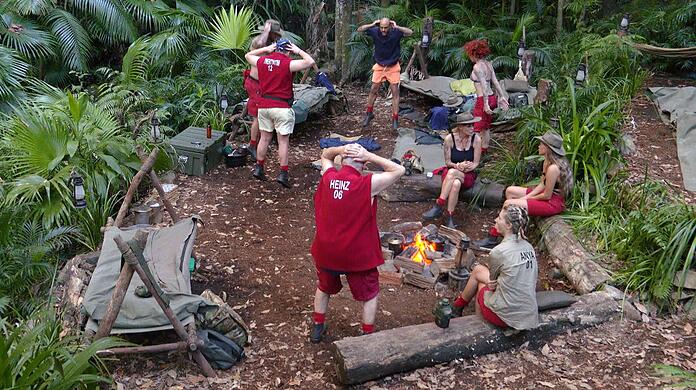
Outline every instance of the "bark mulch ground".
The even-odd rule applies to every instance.
[[[338,388],[330,348],[331,341],[359,334],[360,305],[353,301],[347,288],[331,300],[327,318],[329,330],[324,342],[315,345],[308,342],[309,328],[315,282],[315,272],[309,249],[314,232],[312,196],[320,174],[309,165],[319,157],[318,139],[332,133],[375,136],[384,147],[377,153],[387,157],[391,155],[395,134],[390,128],[389,102],[380,98],[375,106],[376,118],[368,130],[359,126],[367,93],[362,87],[347,87],[350,112],[335,117],[317,118],[299,126],[291,140],[290,164],[293,187],[287,191],[273,181],[261,182],[252,179],[249,167],[231,169],[221,166],[204,177],[180,177],[181,191],[178,207],[186,214],[198,214],[206,221],[196,243],[196,256],[200,263],[193,292],[208,288],[227,299],[252,328],[252,344],[246,348],[247,359],[232,369],[218,372],[219,378],[203,378],[194,363],[179,355],[129,358],[109,364],[117,382],[125,389],[205,389]],[[530,350],[524,346],[507,352],[417,370],[354,387],[368,389],[525,388],[652,388],[670,382],[654,374],[651,364],[668,363],[696,371],[696,335],[691,324],[681,319],[669,317],[640,323],[614,321],[592,329],[556,337],[541,349]],[[405,285],[401,287],[383,286],[378,309],[377,330],[433,321],[432,309],[438,299],[450,294]],[[630,167],[652,159],[649,153],[672,156],[659,162],[671,165],[676,154],[674,139],[643,99],[639,97],[633,101],[631,114],[636,118],[637,128],[632,130],[639,152]],[[378,224],[383,229],[400,222],[420,220],[420,214],[430,207],[430,203],[390,203],[379,201]],[[464,231],[475,239],[484,237],[498,210],[472,210],[462,206],[456,216]],[[540,259],[539,289],[570,289],[566,280],[553,278],[553,268],[543,253]],[[663,167],[650,170],[677,188],[681,182],[678,169]],[[420,96],[406,94],[402,101],[422,110],[427,109]],[[267,163],[269,178],[275,178],[278,171],[274,146]],[[663,132],[655,136],[656,127]]]

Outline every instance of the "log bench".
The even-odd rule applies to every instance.
[[[577,302],[566,308],[540,313],[540,325],[535,329],[518,332],[503,331],[484,321],[475,315],[452,319],[449,328],[443,329],[437,327],[434,322],[397,328],[357,337],[350,337],[336,341],[332,344],[338,378],[341,383],[347,385],[361,383],[397,373],[448,362],[460,358],[467,358],[509,350],[528,342],[531,348],[538,348],[554,336],[569,331],[576,331],[600,324],[611,319],[619,313],[619,306],[610,295],[604,292],[595,292],[579,297]]]

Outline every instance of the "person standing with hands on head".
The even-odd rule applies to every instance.
[[[372,39],[374,43],[374,56],[375,64],[373,67],[372,86],[368,97],[367,110],[365,117],[362,123],[363,127],[367,127],[374,117],[373,108],[381,83],[385,80],[389,82],[392,95],[392,128],[398,129],[399,95],[399,88],[401,68],[399,63],[401,52],[400,42],[402,37],[412,35],[413,31],[409,28],[398,26],[395,21],[385,17],[372,23],[358,27],[357,32],[366,32]]]
[[[313,326],[310,335],[310,342],[319,343],[326,329],[325,319],[330,296],[338,293],[342,287],[340,275],[345,274],[354,299],[363,303],[362,324],[362,334],[373,333],[379,290],[379,273],[376,267],[384,263],[376,219],[377,207],[376,195],[398,180],[405,172],[405,167],[367,151],[357,143],[343,146],[328,148],[323,151],[321,156],[322,176],[314,196],[316,231],[311,251],[315,263],[318,280],[314,301]],[[383,172],[362,175],[365,163],[376,164]],[[343,157],[340,171],[334,167],[334,158],[339,155]]]
[[[259,85],[258,76],[258,72],[256,64],[251,64],[250,69],[243,71],[243,85],[248,95],[247,113],[254,118],[250,130],[250,140],[248,149],[254,159],[256,159],[256,151],[259,137],[258,110]],[[250,50],[257,49],[268,45],[278,40],[282,35],[282,30],[279,22],[275,20],[270,19],[265,22],[262,33],[253,39],[250,46]]]
[[[293,73],[306,69],[314,65],[315,61],[312,57],[285,38],[281,38],[276,43],[248,52],[245,57],[249,64],[257,66],[259,78],[258,118],[261,136],[257,151],[257,162],[253,171],[253,176],[260,180],[266,180],[264,168],[267,150],[273,136],[273,132],[277,132],[280,166],[280,173],[276,181],[285,187],[290,189],[288,158],[289,138],[294,129],[295,115],[292,106],[294,100],[293,85]],[[293,53],[300,56],[301,60],[292,60],[288,53]]]

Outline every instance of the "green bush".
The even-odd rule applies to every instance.
[[[87,346],[82,346],[77,338],[60,338],[61,324],[50,311],[39,311],[15,324],[0,317],[0,389],[40,389],[51,390],[98,389],[100,384],[110,384],[111,380],[106,370],[96,355],[97,351],[124,345],[125,343],[112,338],[103,338]]]

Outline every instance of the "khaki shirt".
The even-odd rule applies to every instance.
[[[490,252],[489,262],[490,280],[497,280],[497,286],[495,291],[486,291],[484,297],[484,304],[494,312],[509,326],[518,330],[535,328],[538,324],[538,310],[536,298],[536,286],[538,274],[538,266],[534,249],[527,240],[509,237],[504,240]]]

